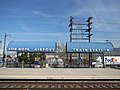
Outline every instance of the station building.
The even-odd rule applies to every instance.
[[[56,55],[55,54],[57,50],[56,51],[57,47],[56,49],[57,43],[53,42],[47,42],[33,41],[13,41],[8,44],[7,51],[12,52],[10,51],[14,52],[12,51],[16,52],[15,51],[17,52],[17,57],[21,56],[23,54],[27,54],[27,56],[29,60],[29,62],[34,61],[30,59],[32,58],[29,58],[31,54],[32,56],[36,54],[38,55],[31,59],[34,59],[36,62],[41,60],[42,62],[44,59],[45,58],[39,56],[47,53],[51,53],[52,55]]]
[[[72,58],[72,54],[78,54],[79,59],[81,59],[81,58],[80,54],[83,53],[83,54],[86,53],[89,55],[89,63],[88,67],[89,67],[93,66],[91,64],[92,58],[92,54],[97,53],[101,54],[102,56],[102,63],[104,68],[104,53],[107,52],[113,52],[114,50],[113,44],[109,42],[89,42],[91,43],[87,42],[66,42],[66,63],[71,63],[72,61],[71,56]],[[57,43],[55,42],[48,42],[32,41],[13,41],[9,43],[7,49],[7,51],[16,51],[17,53],[17,57],[18,57],[20,53],[25,53],[23,52],[30,53],[51,53],[53,54],[57,52]]]
[[[107,52],[113,52],[114,51],[114,47],[113,47],[112,43],[108,42],[67,42],[66,45],[66,52],[67,56],[66,54],[67,58],[67,61],[69,57],[71,63],[72,61],[71,62],[72,58],[72,54],[77,53],[75,54],[79,54],[78,55],[79,62],[83,62],[83,60],[81,58],[81,54],[88,54],[88,66],[86,67],[92,67],[92,60],[93,62],[92,58],[93,54],[100,54],[102,57],[102,62],[101,62],[103,65],[104,68],[104,53]]]

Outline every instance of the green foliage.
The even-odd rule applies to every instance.
[[[64,52],[58,52],[58,56],[61,58],[65,57],[66,59],[66,53]]]
[[[27,53],[22,53],[21,56],[18,57],[19,59],[20,64],[23,60],[26,64],[27,63],[28,57],[27,58]]]
[[[27,53],[22,53],[21,56],[18,57],[19,62],[21,63],[23,60],[25,63],[34,64],[35,58],[38,57],[41,59],[39,60],[45,60],[46,58],[46,56],[43,52],[42,54],[38,53],[30,53],[29,56],[30,57],[28,57]]]
[[[46,55],[44,53],[40,55],[42,60],[46,60]]]
[[[93,57],[92,62],[96,62],[96,58],[94,58]]]

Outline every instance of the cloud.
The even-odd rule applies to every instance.
[[[13,12],[17,12],[25,10],[25,9],[20,7],[18,8],[7,8],[8,11]]]
[[[43,37],[47,36],[51,36],[55,37],[59,36],[60,37],[64,37],[68,36],[68,34],[64,32],[62,32],[54,33],[56,32],[52,33],[54,32],[50,33],[31,33],[28,32],[24,33],[11,33],[14,34],[21,36],[22,35],[34,36],[38,37],[37,36],[41,37],[39,36],[45,36]]]
[[[30,32],[30,30],[30,29],[32,29],[27,26],[22,22],[18,22],[18,24],[24,32]]]
[[[120,3],[119,0],[113,0],[115,1],[111,0],[85,0],[85,2],[79,0],[77,1],[78,5],[76,6],[76,10],[74,10],[71,12],[71,16],[72,14],[74,18],[75,15],[75,17],[78,16],[82,18],[86,19],[90,16],[94,17],[93,18],[93,21],[92,19],[95,28],[99,29],[97,30],[106,31],[111,31],[109,32],[113,31],[114,28],[114,32],[115,30],[116,32],[120,30],[117,28],[120,28],[118,25],[119,23],[117,25],[115,24],[114,24],[117,20],[120,21],[120,13],[119,6],[120,8],[119,3]]]
[[[45,18],[49,18],[56,17],[56,16],[44,13],[40,11],[39,11],[36,10],[32,11],[33,15],[45,17]]]
[[[39,15],[39,12],[37,11],[33,11],[34,16],[35,15]]]
[[[119,11],[120,5],[120,0],[77,0],[77,2],[75,2],[79,5],[76,5],[76,9],[70,11],[72,12],[67,15],[71,15],[75,18],[78,17],[84,20],[85,20],[90,16],[94,17],[93,18],[91,21],[94,23],[90,26],[92,26],[92,30],[93,36],[92,40],[96,40],[97,41],[101,40],[103,41],[107,39],[108,40],[113,41],[111,42],[115,42],[119,41],[118,43],[120,44],[119,42],[120,42],[119,37],[120,39],[120,34],[119,36],[120,30],[119,31],[120,27],[120,25],[119,27],[120,21],[120,9]],[[115,44],[115,46],[118,46],[118,44]]]
[[[12,34],[15,38],[15,40],[20,41],[18,40],[23,41],[46,41],[49,42],[47,41],[53,42],[51,41],[57,42],[55,41],[60,42],[67,42],[69,39],[69,35],[65,33],[60,32],[58,33],[11,33],[11,36]]]

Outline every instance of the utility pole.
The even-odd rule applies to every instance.
[[[88,31],[89,44],[91,41],[91,36],[94,34],[91,34],[91,28],[92,30],[91,26],[92,22],[91,21],[92,17],[88,17],[88,20],[85,22],[88,22],[88,26],[87,24],[88,28],[87,33]],[[92,53],[89,52],[89,67],[93,66],[91,64],[92,57]]]
[[[69,23],[70,31],[70,42],[72,42],[72,33],[73,27],[72,29],[73,23],[73,18],[74,17],[70,16],[70,25]]]
[[[73,18],[74,19],[71,15],[70,18],[70,25],[69,23],[70,31],[70,42],[74,41],[72,40],[78,40],[76,41],[81,40],[88,40],[90,43],[91,39],[91,36],[94,34],[91,34],[91,28],[92,30],[91,26],[92,22],[91,21],[92,17],[88,17],[88,18],[86,22],[88,23],[82,22],[73,22]],[[82,31],[78,33],[78,30]],[[81,35],[81,37],[78,37],[78,35]],[[87,24],[87,28],[83,26],[86,26]],[[82,26],[81,27],[81,28],[78,27]],[[88,33],[87,34],[87,32],[88,32]],[[86,35],[87,35],[87,36],[86,37]],[[88,38],[87,39],[87,37],[88,37]]]
[[[73,27],[72,29],[73,23],[73,18],[74,17],[70,16],[70,25],[69,23],[70,31],[70,42],[72,42],[72,35]],[[72,53],[70,53],[70,68],[72,65]]]
[[[88,17],[88,20],[85,22],[88,22],[87,27],[88,25],[88,28],[86,32],[88,32],[88,36],[87,36],[89,39],[89,43],[91,40],[91,36],[94,34],[91,34],[91,28],[92,30],[91,26],[92,22],[91,21],[92,17]]]
[[[89,40],[90,43],[90,38],[92,35],[90,32],[92,28],[89,26],[93,23],[90,21],[92,18],[93,17],[89,17],[87,21],[81,21],[83,22],[79,21],[75,21],[74,17],[70,16],[70,25],[69,23],[70,31],[70,42],[77,41],[77,42],[80,41],[85,40]],[[86,26],[87,24],[87,28]],[[74,20],[73,21],[73,19],[74,19]],[[86,23],[87,22],[89,23]]]
[[[85,42],[85,40],[89,42],[90,44],[91,40],[91,36],[94,34],[91,34],[91,28],[92,30],[91,26],[92,22],[91,21],[92,17],[88,17],[87,21],[82,22],[80,21],[76,22],[78,21],[75,21],[75,17],[74,19],[71,15],[70,18],[70,25],[69,23],[70,31],[70,42],[76,41],[74,42],[78,41],[76,42],[84,40]],[[91,65],[92,53],[89,53],[89,68]],[[70,65],[72,62],[72,53],[70,53]]]

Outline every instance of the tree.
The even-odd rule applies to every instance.
[[[42,60],[46,60],[46,55],[43,53],[30,53],[28,58],[27,52],[25,52],[20,55],[22,56],[18,56],[18,60],[20,63],[24,62],[25,64],[29,64],[30,68],[32,63],[33,65],[35,63],[35,59],[36,57],[40,58],[41,61],[39,62],[43,63],[44,61]]]
[[[27,63],[28,57],[27,58],[27,53],[22,53],[22,55],[18,57],[20,59],[18,61],[21,63],[23,60],[26,64]]]
[[[29,59],[31,64],[34,64],[35,58],[34,53],[30,53],[30,55]]]
[[[42,54],[40,54],[41,59],[46,60],[46,56],[43,52]]]

